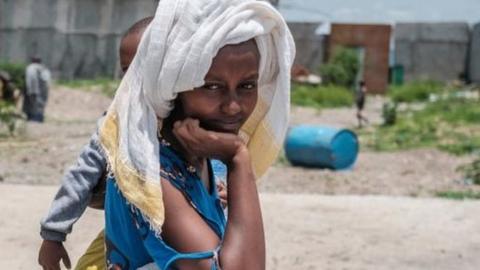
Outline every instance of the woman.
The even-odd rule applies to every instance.
[[[136,55],[121,84],[100,131],[102,145],[108,157],[111,173],[107,186],[107,196],[105,204],[106,228],[107,266],[112,269],[136,269],[156,266],[161,269],[265,269],[265,245],[262,221],[255,179],[261,176],[274,160],[282,144],[287,125],[289,106],[289,74],[294,55],[293,41],[284,20],[268,3],[250,0],[227,1],[197,0],[161,0],[155,17],[143,37]],[[210,159],[219,159],[227,165],[228,218],[227,222],[218,198],[210,163]]]

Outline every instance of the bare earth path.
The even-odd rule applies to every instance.
[[[421,270],[427,269],[446,270],[456,269],[475,270],[480,264],[480,215],[480,201],[453,201],[434,199],[417,199],[401,197],[369,196],[329,196],[311,195],[261,194],[266,231],[268,255],[268,270],[288,269],[293,270],[318,269],[380,269]],[[34,186],[5,184],[0,186],[0,203],[3,207],[0,222],[0,269],[38,269],[36,261],[40,240],[38,234],[38,221],[45,212],[56,190],[55,186]],[[67,247],[74,262],[102,227],[103,217],[101,211],[89,210],[74,228],[74,232],[67,241]]]

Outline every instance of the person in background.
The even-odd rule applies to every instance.
[[[23,110],[27,116],[27,120],[31,121],[42,122],[44,121],[44,113],[48,98],[49,86],[51,78],[51,74],[47,67],[43,65],[40,57],[35,56],[31,58],[31,63],[27,66],[26,71],[25,77],[26,81],[26,86],[24,98]]]
[[[369,122],[367,118],[363,115],[363,111],[366,100],[367,88],[365,83],[362,79],[362,81],[360,81],[355,94],[355,99],[356,109],[357,107],[356,115],[358,122],[358,127],[362,129],[363,123],[368,124]]]

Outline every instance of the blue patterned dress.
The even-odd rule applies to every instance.
[[[124,270],[137,269],[146,265],[156,265],[160,270],[175,269],[174,263],[180,259],[203,259],[212,258],[212,269],[218,269],[217,250],[208,250],[204,252],[186,253],[179,252],[170,246],[151,228],[149,223],[138,209],[132,205],[124,198],[117,185],[114,178],[110,178],[107,182],[107,191],[105,205],[105,214],[106,222],[105,233],[107,269],[120,269]],[[220,240],[224,238],[226,219],[219,198],[214,179],[226,179],[226,166],[216,160],[209,163],[210,186],[211,190],[207,190],[196,173],[188,170],[187,165],[171,147],[163,142],[160,146],[161,177],[166,180],[183,193],[192,206],[218,236]]]

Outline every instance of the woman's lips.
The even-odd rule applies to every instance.
[[[216,131],[232,133],[236,133],[241,127],[243,123],[243,121],[239,120],[234,120],[232,121],[211,121],[208,125],[210,128]]]
[[[241,127],[241,123],[239,120],[238,122],[220,123],[219,122],[219,126],[225,128],[223,129],[233,130],[237,130]]]

